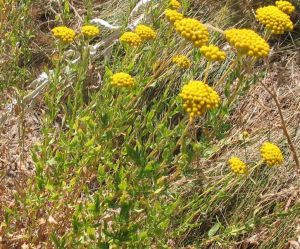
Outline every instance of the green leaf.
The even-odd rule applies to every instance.
[[[120,216],[123,220],[127,222],[129,220],[129,216],[130,206],[129,204],[123,204],[121,207]]]
[[[228,98],[230,95],[230,88],[231,84],[229,83],[232,81],[228,80],[225,85],[224,92],[225,96]]]
[[[87,229],[87,233],[90,239],[95,240],[96,238],[95,234],[96,236],[96,233],[95,228],[91,227],[88,227]]]
[[[109,243],[105,242],[101,242],[97,244],[98,248],[101,249],[109,249]]]
[[[48,160],[47,163],[48,164],[51,166],[53,166],[57,164],[57,160],[56,162],[55,158],[52,158]]]
[[[220,228],[221,227],[221,223],[217,222],[219,223],[216,223],[213,227],[212,226],[208,232],[208,237],[213,237],[217,232]]]
[[[110,120],[109,114],[105,113],[104,112],[101,116],[101,121],[105,127],[109,124],[109,120]]]
[[[125,191],[127,188],[127,182],[124,180],[122,180],[120,184],[118,186],[120,190]]]
[[[127,145],[126,148],[127,156],[129,156],[137,165],[142,166],[145,164],[145,163],[142,157],[141,158],[141,153],[137,151],[131,147]]]

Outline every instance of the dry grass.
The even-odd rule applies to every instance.
[[[277,217],[271,218],[273,214],[271,209],[279,203],[286,212],[300,204],[300,196],[299,175],[282,130],[282,125],[276,108],[272,99],[259,83],[251,87],[245,95],[241,96],[230,116],[231,129],[226,133],[223,140],[215,142],[206,159],[199,159],[194,162],[196,173],[190,178],[182,178],[172,186],[175,191],[182,191],[183,196],[197,198],[196,193],[202,193],[202,187],[220,179],[227,173],[226,162],[230,155],[238,155],[249,162],[253,162],[259,157],[257,148],[265,141],[269,139],[283,147],[285,154],[285,162],[283,166],[273,171],[262,172],[262,177],[257,180],[259,184],[265,180],[264,188],[257,190],[252,186],[249,192],[241,187],[239,195],[250,199],[248,203],[238,203],[242,200],[232,198],[231,203],[221,202],[216,205],[213,214],[219,217],[224,217],[223,222],[230,227],[248,219],[253,209],[262,213],[262,223],[250,232],[236,238],[229,237],[225,244],[230,248],[271,248],[271,244],[267,244],[273,239],[279,243],[282,248],[300,248],[300,223],[299,218],[292,216],[285,221]],[[25,107],[15,101],[20,95],[9,88],[3,92],[6,97],[0,112],[0,117],[9,113],[0,130],[0,206],[9,206],[14,206],[14,195],[22,195],[28,179],[35,175],[30,150],[35,143],[41,140],[41,131],[42,125],[41,118],[45,111],[42,95]],[[272,64],[266,77],[264,83],[269,86],[275,86],[289,132],[299,154],[300,148],[300,80],[299,33],[298,29],[290,36],[286,36],[280,41],[272,41],[283,48],[271,56],[270,60]],[[26,83],[16,87],[21,89],[23,96],[32,91],[28,87],[30,81],[46,67],[52,68],[51,59],[53,52],[51,46],[49,30],[56,24],[55,16],[61,13],[62,6],[51,5],[51,1],[45,5],[39,3],[31,6],[32,22],[30,27],[36,35],[29,45],[32,56],[29,62],[22,65],[32,73],[26,78]],[[192,1],[189,14],[196,16],[206,16],[207,20],[214,23],[218,27],[230,27],[243,13],[247,16],[239,21],[239,25],[248,23],[254,17],[247,7],[252,8],[262,3],[246,0],[239,3],[233,3],[226,1],[227,5],[216,16],[210,14],[222,6],[219,1],[207,1],[206,10],[197,8],[197,1]],[[128,4],[118,0],[104,1],[93,1],[93,17],[100,17],[115,24],[124,22],[123,9],[129,8]],[[213,224],[209,218],[207,224],[199,228],[186,230],[180,238],[169,240],[169,247],[174,248],[196,246],[202,236]],[[87,11],[86,6],[80,1],[71,1],[71,7],[74,17],[67,21],[73,28],[78,29],[82,22],[82,17]],[[104,70],[95,61],[95,68],[90,68],[91,76],[88,81],[92,89],[98,89],[100,80],[95,73],[95,69]],[[0,248],[17,248],[21,245],[13,239],[22,241],[21,233],[16,233],[12,239],[14,243],[1,245],[1,225],[0,227]],[[221,248],[213,238],[204,238],[203,248]],[[181,185],[200,181],[202,186],[194,187],[192,193],[186,186],[181,189]],[[233,12],[233,16],[224,23],[224,18],[228,13],[229,6]],[[250,137],[244,141],[241,137],[242,131],[249,131]],[[203,217],[194,215],[193,226]],[[4,52],[4,59],[1,63],[6,63],[10,58]],[[0,217],[4,216],[4,210],[0,207]],[[267,226],[263,223],[265,220],[273,222]],[[102,36],[109,35],[111,31],[106,31]],[[181,51],[188,51],[188,46]],[[253,205],[248,210],[246,205]],[[280,241],[280,237],[287,241]],[[261,71],[258,66],[257,72]],[[94,178],[91,174],[90,180]]]

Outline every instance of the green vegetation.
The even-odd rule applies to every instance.
[[[80,4],[67,0],[50,3],[44,7],[40,27],[36,28],[37,16],[32,14],[42,2],[9,0],[0,4],[2,10],[0,27],[1,42],[0,53],[4,55],[0,70],[0,87],[4,94],[15,92],[18,101],[20,120],[24,116],[30,102],[37,101],[28,88],[39,72],[46,70],[48,82],[39,93],[42,109],[40,129],[41,139],[31,147],[35,173],[22,182],[11,197],[13,201],[0,203],[0,248],[20,248],[25,245],[29,248],[117,248],[237,248],[285,248],[290,240],[297,240],[297,224],[300,215],[299,188],[297,181],[299,141],[283,115],[279,122],[283,129],[271,127],[270,120],[258,120],[253,123],[269,122],[269,126],[251,132],[246,119],[237,113],[242,103],[254,101],[248,95],[258,86],[265,92],[277,116],[282,112],[276,91],[264,80],[269,76],[274,58],[272,53],[290,54],[299,47],[300,38],[296,22],[294,32],[274,37],[259,24],[251,13],[247,13],[240,19],[245,10],[242,2],[253,8],[264,6],[266,2],[243,1],[182,1],[180,11],[186,17],[198,19],[210,33],[209,42],[225,51],[215,57],[211,54],[205,57],[197,46],[199,39],[187,39],[178,21],[175,26],[163,16],[169,1],[151,1],[130,15],[139,1],[84,1]],[[187,90],[188,96],[180,94],[184,85],[193,80],[203,81],[218,94],[200,105],[197,110],[189,110],[189,92],[210,92],[206,88]],[[140,31],[147,41],[120,42],[118,38],[136,21],[153,28],[155,35],[145,28]],[[93,35],[87,30],[88,36],[80,35],[81,27],[99,16],[109,22],[120,25],[121,29],[101,28],[100,36],[95,29]],[[276,151],[276,163],[282,163],[281,167],[266,165],[273,160],[266,151],[267,163],[261,160],[259,149],[263,141],[271,141],[280,147],[284,155],[283,164],[280,150]],[[248,47],[238,46],[234,36],[222,31],[234,28],[252,28],[269,42],[270,47],[253,34],[242,36]],[[237,173],[232,172],[227,161],[232,156],[239,156],[248,168]],[[112,83],[112,76],[121,72],[129,74],[134,80],[134,84],[124,75],[118,80],[127,79],[127,88]],[[192,64],[182,68],[171,60],[178,55],[186,55]],[[74,36],[64,28],[62,33],[51,35],[51,29],[58,26],[72,27],[78,33]],[[26,131],[21,121],[20,144],[24,142]],[[36,66],[33,58],[42,58],[43,68]],[[37,47],[36,39],[52,39]],[[263,53],[251,50],[256,42]],[[239,172],[238,165],[242,165],[239,160],[234,172]],[[11,100],[4,97],[3,106]],[[61,36],[69,38],[62,42]],[[218,55],[220,50],[211,50]]]

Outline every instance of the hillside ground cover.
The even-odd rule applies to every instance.
[[[294,0],[295,11],[272,6],[279,12],[280,25],[275,21],[272,10],[260,16],[258,9],[270,5],[275,5],[275,1],[188,0],[180,1],[123,1],[113,0],[57,1],[5,0],[0,2],[1,13],[0,20],[0,83],[1,95],[0,118],[0,248],[276,248],[300,248],[299,156],[300,146],[300,54],[299,3]],[[264,142],[270,142],[277,147],[268,146],[261,152]],[[289,20],[294,27],[289,28]]]

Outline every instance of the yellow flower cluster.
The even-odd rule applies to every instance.
[[[150,39],[155,39],[156,35],[156,33],[152,28],[145,25],[138,25],[135,30],[135,33],[140,36],[140,37],[143,41],[152,40]]]
[[[82,27],[81,30],[82,34],[86,37],[88,38],[92,38],[98,35],[99,35],[100,31],[101,30],[97,27],[92,25],[86,25]]]
[[[74,30],[71,29],[64,26],[60,26],[52,29],[53,36],[61,41],[65,43],[69,43],[73,42],[74,38],[75,38],[75,34]]]
[[[268,43],[260,36],[257,33],[252,30],[248,29],[237,29],[233,28],[235,29],[230,29],[225,31],[224,33],[226,38],[231,46],[235,47],[238,53],[244,55],[246,55],[258,58],[265,57],[267,57],[270,51],[270,48]]]
[[[115,73],[111,78],[111,84],[118,87],[130,87],[134,85],[135,83],[135,81],[129,74],[121,72],[119,73]]]
[[[265,25],[267,29],[271,31],[274,34],[282,34],[286,31],[289,31],[293,30],[293,24],[288,15],[281,11],[278,7],[274,6],[265,6],[267,7],[262,7],[257,9],[256,12],[256,18],[261,24]]]
[[[170,9],[166,9],[164,13],[166,17],[171,23],[175,23],[175,22],[183,19],[183,14],[178,12],[178,11]]]
[[[263,160],[267,165],[271,166],[278,165],[282,163],[284,158],[283,157],[282,153],[279,147],[269,142],[265,142],[261,147],[260,152],[261,152],[261,156]]]
[[[181,68],[183,69],[187,69],[191,66],[191,62],[190,61],[186,56],[182,55],[176,55],[178,56],[174,56],[172,59],[172,62],[176,64]]]
[[[218,107],[220,100],[218,93],[209,86],[203,82],[201,81],[190,81],[188,84],[184,85],[179,96],[183,98],[184,103],[183,104],[184,109],[189,113],[191,119],[192,119],[196,116],[200,116],[204,114],[207,110],[212,109]]]
[[[170,8],[175,9],[179,9],[181,6],[180,2],[176,0],[170,0],[169,5]]]
[[[120,38],[120,41],[128,44],[135,47],[139,46],[142,42],[142,41],[141,37],[137,34],[133,32],[124,32]]]
[[[212,45],[208,45],[210,46],[203,46],[200,48],[200,52],[208,59],[206,60],[213,61],[221,61],[225,60],[226,56],[226,53],[223,51],[219,49],[219,47]]]
[[[178,33],[186,39],[193,42],[196,47],[200,47],[207,44],[207,43],[209,39],[209,33],[207,29],[202,23],[195,19],[189,18],[183,18],[182,20],[178,21],[175,22],[175,28]]]
[[[294,8],[293,4],[288,1],[284,1],[280,0],[281,1],[276,1],[275,4],[280,10],[289,15],[295,11],[295,6]]]
[[[230,166],[231,170],[237,174],[245,174],[247,171],[247,167],[246,165],[240,158],[236,157],[231,157],[228,161],[228,162]]]

